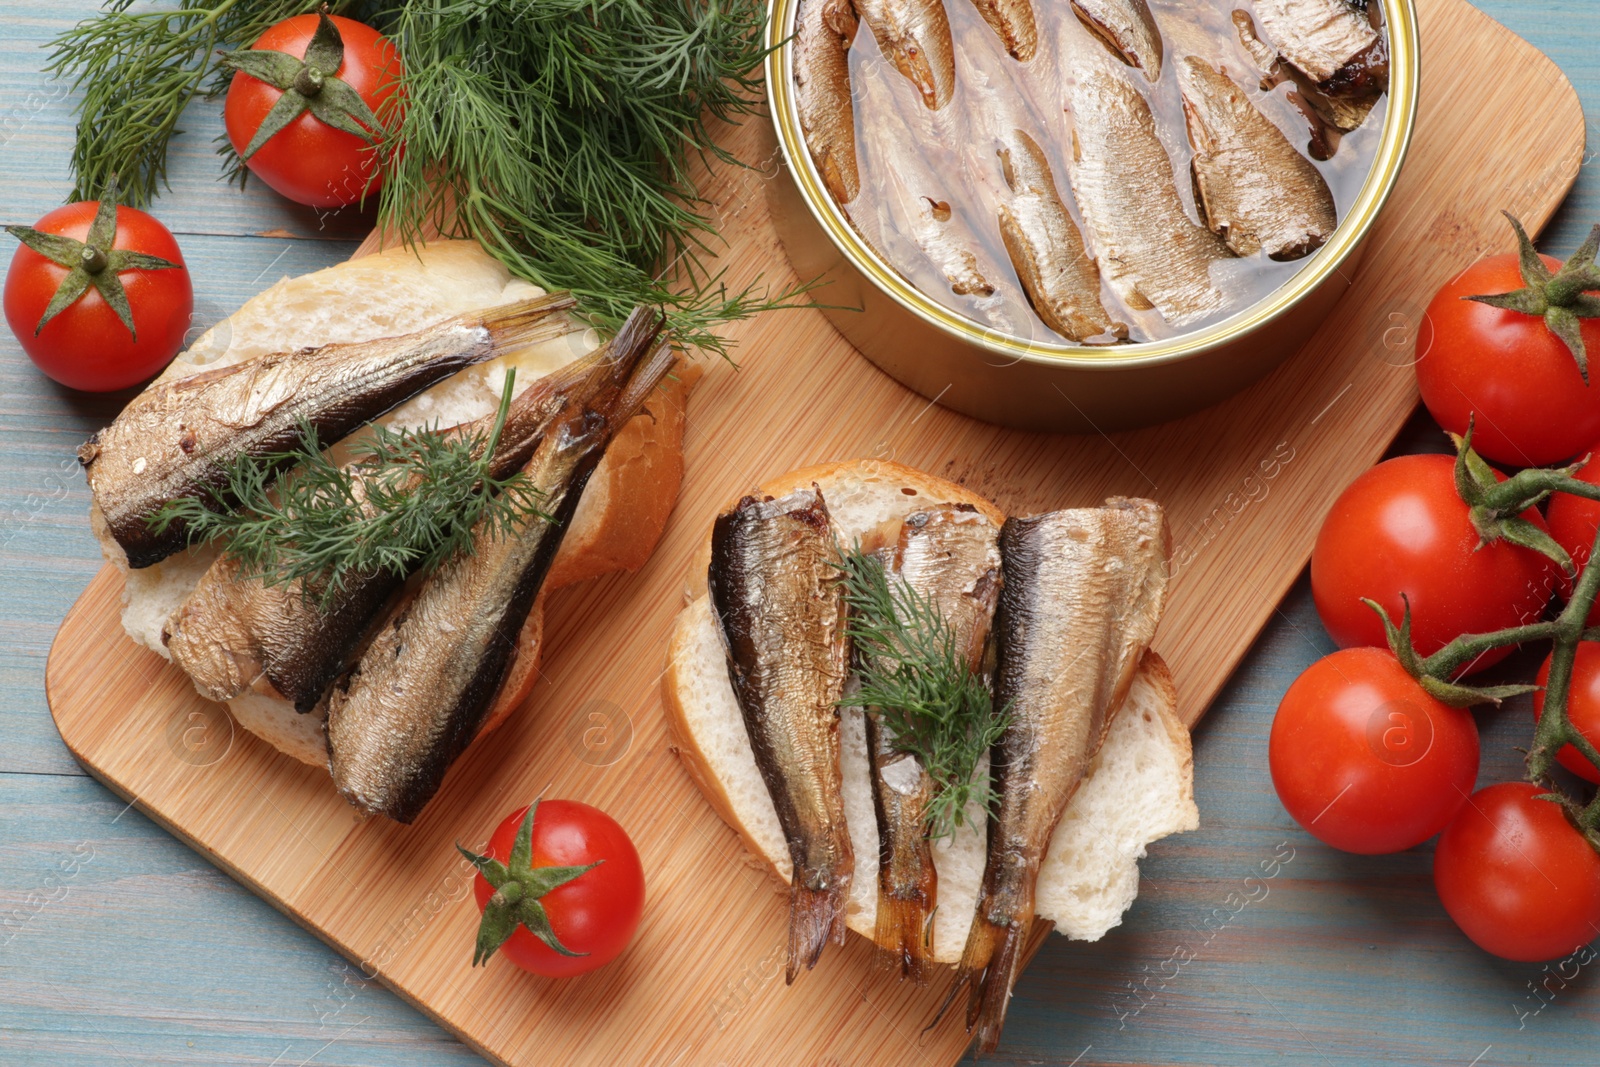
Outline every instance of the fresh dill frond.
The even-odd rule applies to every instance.
[[[865,707],[889,731],[892,746],[915,756],[934,782],[934,793],[924,817],[931,837],[947,837],[964,824],[969,802],[989,812],[996,798],[988,779],[975,776],[979,760],[999,739],[1009,720],[1008,709],[995,709],[986,679],[970,668],[951,625],[932,598],[891,577],[880,555],[855,551],[844,555],[841,567],[848,610],[847,632],[854,645],[861,687],[847,702]]]
[[[733,292],[704,264],[717,238],[713,219],[694,182],[692,162],[738,163],[714,141],[707,123],[735,121],[760,107],[765,0],[552,0],[511,4],[437,0],[389,0],[379,4],[374,20],[398,45],[405,67],[405,101],[391,125],[379,220],[413,243],[439,225],[448,236],[474,238],[517,275],[548,289],[574,292],[581,310],[604,328],[614,329],[637,304],[662,305],[677,343],[726,354],[715,325],[795,302],[804,288],[770,295],[758,284]]]
[[[93,199],[113,175],[119,179],[125,205],[144,207],[165,183],[167,147],[184,110],[196,95],[214,99],[226,91],[234,71],[217,63],[217,49],[224,44],[248,45],[274,24],[290,16],[317,10],[322,0],[180,0],[174,5],[135,8],[135,0],[108,0],[101,15],[82,21],[55,39],[46,71],[67,80],[83,94],[77,106],[79,121],[71,163],[75,183],[70,200]],[[355,6],[357,0],[334,0],[329,9],[337,14]]]
[[[324,454],[314,427],[302,422],[300,445],[289,451],[258,456],[242,455],[229,464],[223,484],[211,502],[182,497],[163,506],[155,521],[158,530],[177,520],[185,523],[192,544],[220,542],[226,555],[237,561],[244,575],[274,585],[301,582],[303,591],[326,606],[338,597],[352,578],[386,571],[398,575],[430,571],[474,549],[474,528],[484,522],[492,534],[501,536],[538,511],[538,493],[523,471],[496,479],[489,466],[509,409],[514,373],[509,371],[500,407],[491,431],[394,430],[374,424],[372,437],[351,445],[355,460],[342,468]],[[287,466],[293,468],[275,483],[274,474]]]

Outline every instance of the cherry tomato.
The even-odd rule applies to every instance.
[[[581,802],[558,800],[538,801],[532,831],[532,868],[596,866],[539,897],[556,940],[575,955],[563,955],[520,924],[498,950],[522,970],[549,977],[567,977],[589,972],[615,959],[629,943],[640,921],[644,899],[644,878],[638,853],[623,828],[603,811]],[[491,838],[487,854],[502,863],[510,860],[517,833],[529,808],[524,806],[506,817]],[[475,877],[474,894],[481,912],[496,892],[481,872]]]
[[[1382,605],[1397,625],[1402,621],[1404,593],[1411,607],[1413,641],[1420,655],[1430,655],[1461,634],[1487,632],[1537,620],[1560,583],[1560,568],[1541,554],[1503,541],[1479,547],[1479,537],[1454,486],[1452,456],[1412,455],[1390,459],[1361,474],[1336,500],[1317,537],[1311,561],[1311,583],[1318,613],[1330,635],[1341,647],[1387,645],[1380,618],[1360,600],[1367,597]],[[1462,674],[1481,669],[1509,655],[1509,648],[1484,653]],[[1545,521],[1531,508],[1522,517],[1542,527]]]
[[[8,324],[29,357],[48,377],[73,389],[106,393],[136,385],[160,371],[181,348],[193,313],[193,286],[175,238],[160,222],[144,212],[119,205],[111,249],[146,253],[179,265],[174,269],[133,269],[116,272],[127,299],[134,328],[132,332],[93,285],[39,330],[44,313],[70,271],[23,244],[17,248],[4,283],[4,308]],[[84,201],[59,208],[40,218],[33,230],[86,242],[100,202]]]
[[[245,162],[250,171],[284,197],[308,206],[334,208],[356,203],[382,186],[377,147],[357,135],[327,125],[307,110],[270,138]],[[398,91],[403,66],[392,43],[369,26],[340,16],[330,16],[344,44],[344,59],[334,75],[355,90],[379,120],[387,118],[381,109]],[[233,77],[224,106],[225,127],[234,150],[242,155],[283,91],[240,70]],[[320,21],[316,14],[290,17],[267,30],[250,48],[280,52],[302,60]]]
[[[1585,641],[1579,644],[1574,664],[1568,699],[1568,721],[1591,743],[1600,744],[1600,643]],[[1591,782],[1600,783],[1600,771],[1568,743],[1557,754],[1557,761],[1570,771]],[[1548,656],[1538,671],[1535,682],[1540,688],[1533,695],[1533,709],[1536,723],[1542,715],[1545,697],[1544,688],[1547,683],[1552,661]]]
[[[1592,941],[1600,931],[1600,855],[1572,828],[1556,803],[1535,799],[1541,791],[1530,783],[1495,784],[1475,793],[1442,835],[1434,856],[1434,884],[1445,910],[1467,936],[1486,951],[1510,960],[1532,962],[1559,958]]]
[[[1551,535],[1571,557],[1580,574],[1589,557],[1597,533],[1600,529],[1600,501],[1594,501],[1566,493],[1556,493],[1550,500],[1548,511],[1548,524]],[[1575,474],[1576,479],[1600,486],[1600,463],[1592,461]],[[1596,603],[1589,616],[1590,625],[1600,623],[1600,603]],[[1564,580],[1561,588],[1565,595],[1570,589],[1570,582]],[[1592,444],[1587,451],[1594,452],[1599,451]]]
[[[1459,435],[1466,431],[1469,415],[1476,414],[1473,446],[1484,458],[1512,466],[1545,466],[1574,456],[1600,438],[1600,382],[1585,384],[1571,352],[1540,317],[1499,309],[1463,298],[1468,296],[1502,294],[1524,288],[1516,254],[1484,258],[1439,289],[1418,330],[1416,368],[1423,401],[1440,426]],[[1588,319],[1581,326],[1586,349],[1600,353],[1600,320]],[[1562,265],[1546,255],[1545,262],[1554,272]]]
[[[1425,841],[1447,825],[1475,782],[1479,759],[1478,731],[1469,711],[1449,707],[1426,693],[1387,650],[1353,647],[1333,653],[1311,665],[1290,687],[1281,701],[1270,733],[1269,758],[1272,779],[1281,803],[1298,824],[1324,842],[1345,851],[1372,855],[1404,850]]]

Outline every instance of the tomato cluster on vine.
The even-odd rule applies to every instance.
[[[1458,456],[1410,455],[1389,459],[1360,475],[1336,500],[1319,530],[1311,562],[1311,586],[1318,614],[1340,649],[1311,665],[1285,692],[1272,725],[1268,757],[1273,784],[1288,813],[1313,836],[1336,848],[1365,855],[1403,851],[1438,836],[1432,869],[1443,908],[1471,941],[1500,957],[1531,962],[1565,956],[1600,933],[1600,797],[1576,796],[1551,773],[1555,763],[1590,783],[1600,783],[1600,628],[1592,631],[1600,574],[1583,576],[1600,530],[1600,471],[1587,463],[1600,446],[1600,385],[1590,381],[1587,352],[1600,331],[1600,272],[1593,266],[1600,228],[1566,265],[1538,255],[1514,219],[1520,252],[1483,259],[1440,289],[1419,332],[1416,367],[1424,404],[1457,444]],[[1528,781],[1496,783],[1477,790],[1480,736],[1470,707],[1532,690],[1536,730],[1528,752]],[[1550,640],[1554,648],[1531,685],[1479,686],[1471,678],[1525,642]]]

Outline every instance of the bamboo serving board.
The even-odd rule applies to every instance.
[[[1092,504],[1114,493],[1153,497],[1167,506],[1174,534],[1177,579],[1157,647],[1174,668],[1184,720],[1196,722],[1306,562],[1319,520],[1339,489],[1378,457],[1416,404],[1411,342],[1429,293],[1483,251],[1508,247],[1500,207],[1542,227],[1575,178],[1584,153],[1584,120],[1573,88],[1545,56],[1461,0],[1419,0],[1424,55],[1421,109],[1409,162],[1350,291],[1314,340],[1270,378],[1227,404],[1167,426],[1109,437],[1048,436],[998,429],[934,407],[861,360],[815,311],[773,313],[737,327],[739,370],[711,359],[689,406],[686,483],[660,547],[644,570],[556,592],[548,605],[543,674],[528,708],[460,760],[426,813],[411,828],[357,817],[335,794],[327,777],[276,753],[198,697],[177,670],[123,638],[118,619],[121,579],[109,566],[92,581],[62,625],[48,664],[48,699],[66,745],[101,781],[498,1064],[955,1063],[967,1041],[958,1024],[922,1034],[943,987],[913,988],[873,968],[866,942],[856,937],[787,989],[782,982],[786,896],[696,792],[665,738],[658,688],[669,624],[683,602],[687,566],[721,504],[760,481],[805,464],[864,456],[895,459],[968,484],[1013,513]],[[525,977],[499,958],[477,971],[469,966],[477,914],[454,842],[477,846],[505,812],[538,794],[586,800],[614,814],[640,846],[650,893],[638,939],[619,961],[585,978],[560,982]],[[731,285],[761,274],[777,287],[793,279],[768,218],[763,187],[772,161],[755,171],[725,171],[708,191],[719,205]],[[728,131],[726,143],[747,159],[763,138],[754,126]]]

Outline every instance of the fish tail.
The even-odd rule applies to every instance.
[[[592,383],[594,393],[585,399],[586,406],[605,419],[613,432],[639,412],[651,395],[677,364],[677,354],[670,341],[658,342],[665,320],[656,308],[640,306],[633,311],[610,342],[607,362],[608,372]]]
[[[994,940],[987,935],[994,929],[984,922],[980,914],[975,919],[954,978],[946,994],[924,1032],[931,1031],[940,1023],[951,1006],[964,991],[968,993],[969,1003],[973,998],[973,991],[980,985],[989,959],[993,954]]]
[[[659,336],[664,321],[659,311],[651,307],[641,306],[635,308],[610,340],[587,355],[568,364],[543,378],[522,395],[529,403],[536,404],[535,391],[541,389],[567,395],[576,403],[587,403],[607,393],[624,389]]]
[[[569,293],[559,292],[518,301],[486,310],[481,316],[481,324],[489,333],[493,348],[497,351],[509,350],[547,340],[566,332],[571,328],[566,312],[575,306],[575,300]]]
[[[806,887],[797,876],[791,886],[790,903],[790,919],[786,983],[791,985],[803,965],[808,970],[814,966],[830,939],[842,944],[845,931],[842,889],[833,887],[819,890]]]
[[[924,980],[930,932],[929,913],[924,900],[913,897],[896,896],[880,891],[877,904],[874,939],[885,952],[885,956],[891,966],[898,966],[903,977],[911,979],[919,984]]]
[[[969,1005],[975,998],[975,991],[980,987],[1002,928],[985,920],[986,895],[982,895],[953,981],[927,1029],[931,1029],[941,1021],[947,1011],[963,991],[968,992]]]
[[[992,922],[982,896],[955,977],[929,1028],[935,1026],[963,991],[968,992],[966,1027],[970,1033],[976,1025],[980,1052],[992,1052],[997,1046],[1012,986],[1026,942],[1028,924],[1015,922],[1003,924]]]
[[[664,342],[646,357],[634,372],[618,402],[618,410],[630,417],[642,407],[651,395],[677,364],[678,356],[670,342]]]
[[[994,1051],[998,1045],[1014,980],[1021,962],[1029,927],[1027,922],[1016,922],[1003,927],[994,926],[981,919],[974,922],[983,922],[990,932],[989,957],[987,965],[971,987],[967,1011],[967,1027],[970,1032],[976,1027],[976,1041],[980,1053],[986,1054]],[[967,960],[963,958],[962,969],[966,969]]]
[[[646,305],[641,305],[634,308],[613,337],[612,348],[625,357],[633,358],[640,352],[648,348],[659,336],[664,326],[664,317],[658,308]]]

